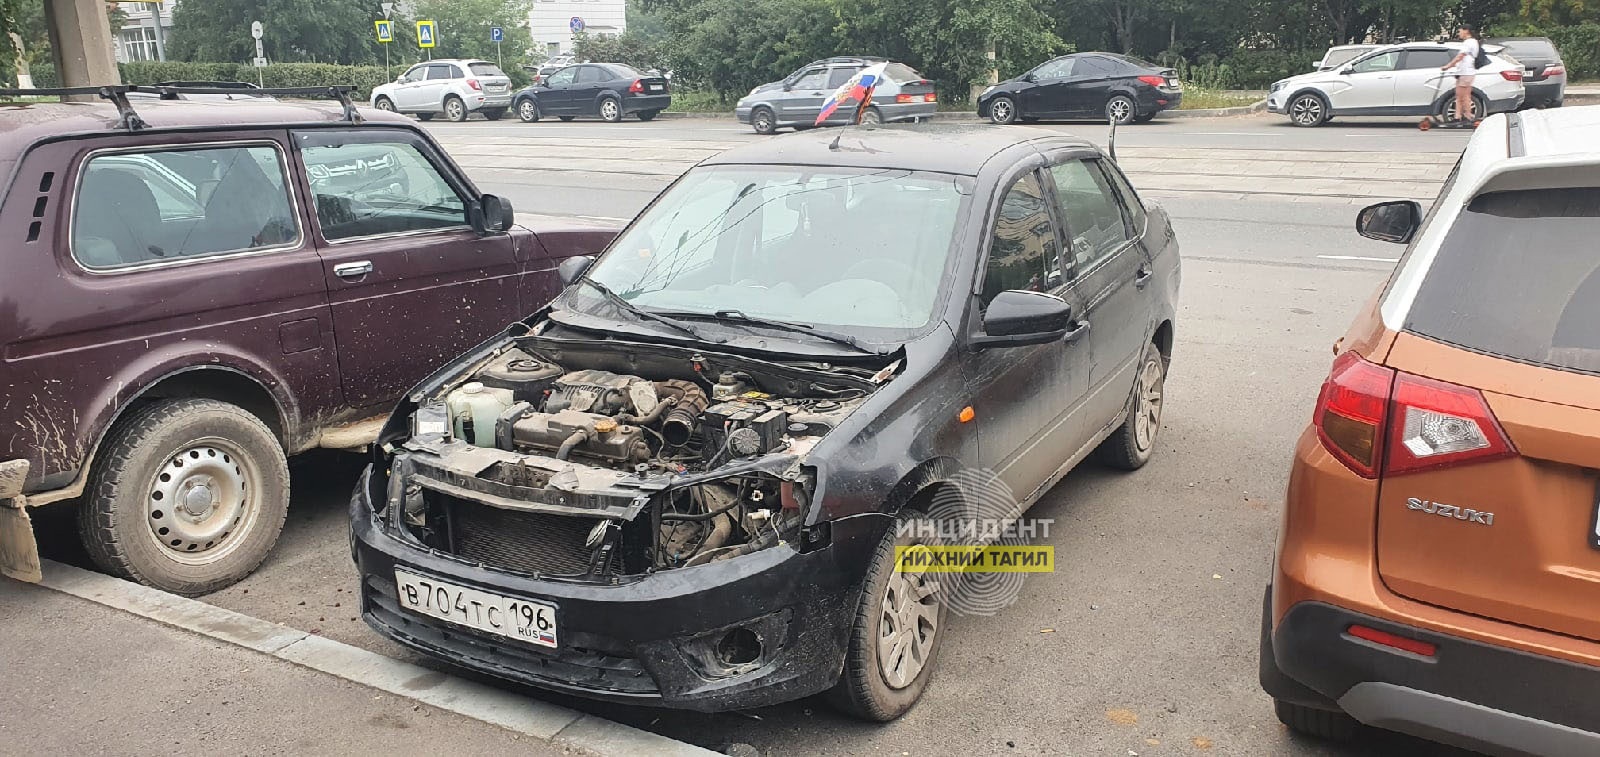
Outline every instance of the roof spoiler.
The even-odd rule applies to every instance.
[[[95,96],[114,103],[120,116],[115,128],[132,132],[148,128],[148,124],[136,112],[127,97],[129,93],[155,94],[162,99],[175,99],[184,94],[210,94],[237,95],[243,92],[254,95],[304,97],[324,97],[339,101],[343,108],[344,119],[352,123],[359,123],[363,120],[349,96],[356,88],[347,84],[321,87],[275,88],[256,88],[189,86],[108,85],[95,87],[25,89],[0,89],[0,101],[29,97],[43,97]]]

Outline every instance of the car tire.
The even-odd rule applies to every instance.
[[[870,106],[863,115],[861,124],[883,125],[884,121],[881,111],[875,106]]]
[[[989,105],[990,119],[993,123],[1000,125],[1009,125],[1015,123],[1019,117],[1015,101],[1011,97],[1002,96],[994,99]]]
[[[751,112],[751,124],[753,129],[757,134],[770,135],[776,132],[777,128],[775,114],[767,107],[758,107]]]
[[[1297,95],[1290,100],[1287,110],[1290,121],[1295,127],[1312,128],[1320,126],[1328,120],[1328,107],[1326,101],[1319,95],[1310,92]]]
[[[558,117],[560,121],[565,122],[570,122],[574,120],[576,116],[564,115]]]
[[[888,722],[901,716],[915,705],[931,679],[944,636],[947,608],[937,595],[937,583],[927,581],[927,574],[896,572],[896,548],[927,543],[918,533],[930,533],[933,529],[906,528],[903,524],[927,517],[922,513],[908,509],[901,513],[880,542],[869,566],[854,615],[841,677],[829,693],[829,701],[842,712],[871,722]],[[908,648],[899,656],[905,665],[883,660],[881,642],[885,632],[884,622],[905,623],[901,614],[911,615],[911,628],[889,630],[892,635],[902,638]],[[893,610],[897,602],[912,602],[916,608],[901,604],[906,609],[900,614]]]
[[[1483,119],[1487,111],[1487,101],[1479,94],[1474,92],[1471,99],[1473,111],[1471,120],[1477,121]],[[1453,94],[1442,101],[1438,108],[1438,115],[1443,119],[1448,121],[1455,120],[1455,103]]]
[[[605,97],[600,102],[598,108],[601,120],[607,123],[617,123],[621,121],[623,117],[622,107],[620,101],[613,97]]]
[[[286,456],[276,437],[258,417],[235,405],[208,399],[160,400],[138,408],[117,424],[102,445],[104,455],[96,461],[78,511],[78,531],[84,547],[95,564],[108,573],[183,596],[199,596],[239,582],[257,568],[274,546],[287,515],[290,485]]]
[[[434,118],[435,114],[430,112],[416,114],[419,120],[424,121],[430,121]]]
[[[490,109],[484,109],[482,112],[486,119],[490,121],[497,121],[502,119],[509,110],[505,108],[492,108]]]
[[[1159,431],[1164,401],[1164,383],[1169,362],[1153,342],[1146,345],[1129,399],[1126,419],[1100,446],[1097,452],[1102,463],[1111,467],[1131,471],[1143,467],[1151,458]]]
[[[536,102],[529,97],[518,102],[516,106],[516,111],[520,120],[525,123],[534,123],[539,121],[541,116]]]
[[[1314,708],[1274,699],[1274,708],[1277,718],[1292,731],[1317,738],[1335,742],[1351,741],[1357,734],[1361,727],[1360,723],[1345,713]]]
[[[456,123],[465,122],[468,118],[470,114],[464,102],[459,96],[451,95],[446,97],[443,104],[443,108],[446,119]]]
[[[1104,112],[1107,120],[1121,125],[1131,124],[1137,115],[1137,106],[1132,99],[1124,95],[1115,95],[1106,102]]]
[[[380,96],[374,100],[374,107],[378,110],[390,112],[395,112],[396,109],[392,100],[385,96]]]
[[[1148,123],[1155,119],[1157,113],[1152,113],[1144,115],[1136,116],[1131,120],[1136,124],[1141,124]]]

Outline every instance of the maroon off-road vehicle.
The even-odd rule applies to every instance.
[[[479,191],[430,137],[403,116],[351,108],[345,90],[264,90],[275,97],[331,93],[343,102],[167,102],[178,93],[120,87],[55,94],[99,95],[98,102],[0,104],[0,509],[0,572],[25,580],[39,580],[40,564],[28,510],[54,502],[77,501],[81,538],[90,556],[106,571],[188,596],[215,590],[245,577],[265,558],[280,532],[289,499],[287,456],[313,448],[364,447],[398,397],[430,371],[557,294],[559,261],[603,248],[615,230],[556,221],[536,233],[515,225],[509,203]]]

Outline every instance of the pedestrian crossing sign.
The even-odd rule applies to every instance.
[[[377,20],[375,22],[377,41],[381,43],[389,43],[393,41],[393,29],[392,22],[388,20]]]
[[[430,20],[421,20],[416,22],[417,36],[417,43],[420,48],[432,48],[436,46],[435,22]]]

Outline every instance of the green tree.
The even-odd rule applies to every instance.
[[[375,37],[373,21],[382,17],[380,0],[183,0],[173,15],[174,26],[167,47],[169,59],[214,62],[244,62],[254,58],[254,42],[250,35],[251,22],[260,21],[265,29],[263,44],[267,57],[274,62],[315,62],[357,64],[382,63],[383,52]],[[397,33],[406,25],[396,22]]]
[[[503,52],[506,66],[513,67],[523,61],[532,45],[531,35],[528,28],[531,0],[418,0],[411,8],[414,18],[435,21],[436,45],[432,52],[434,57],[473,58],[494,61],[498,52]],[[491,26],[500,26],[504,31],[504,41],[498,51],[491,39]]]

